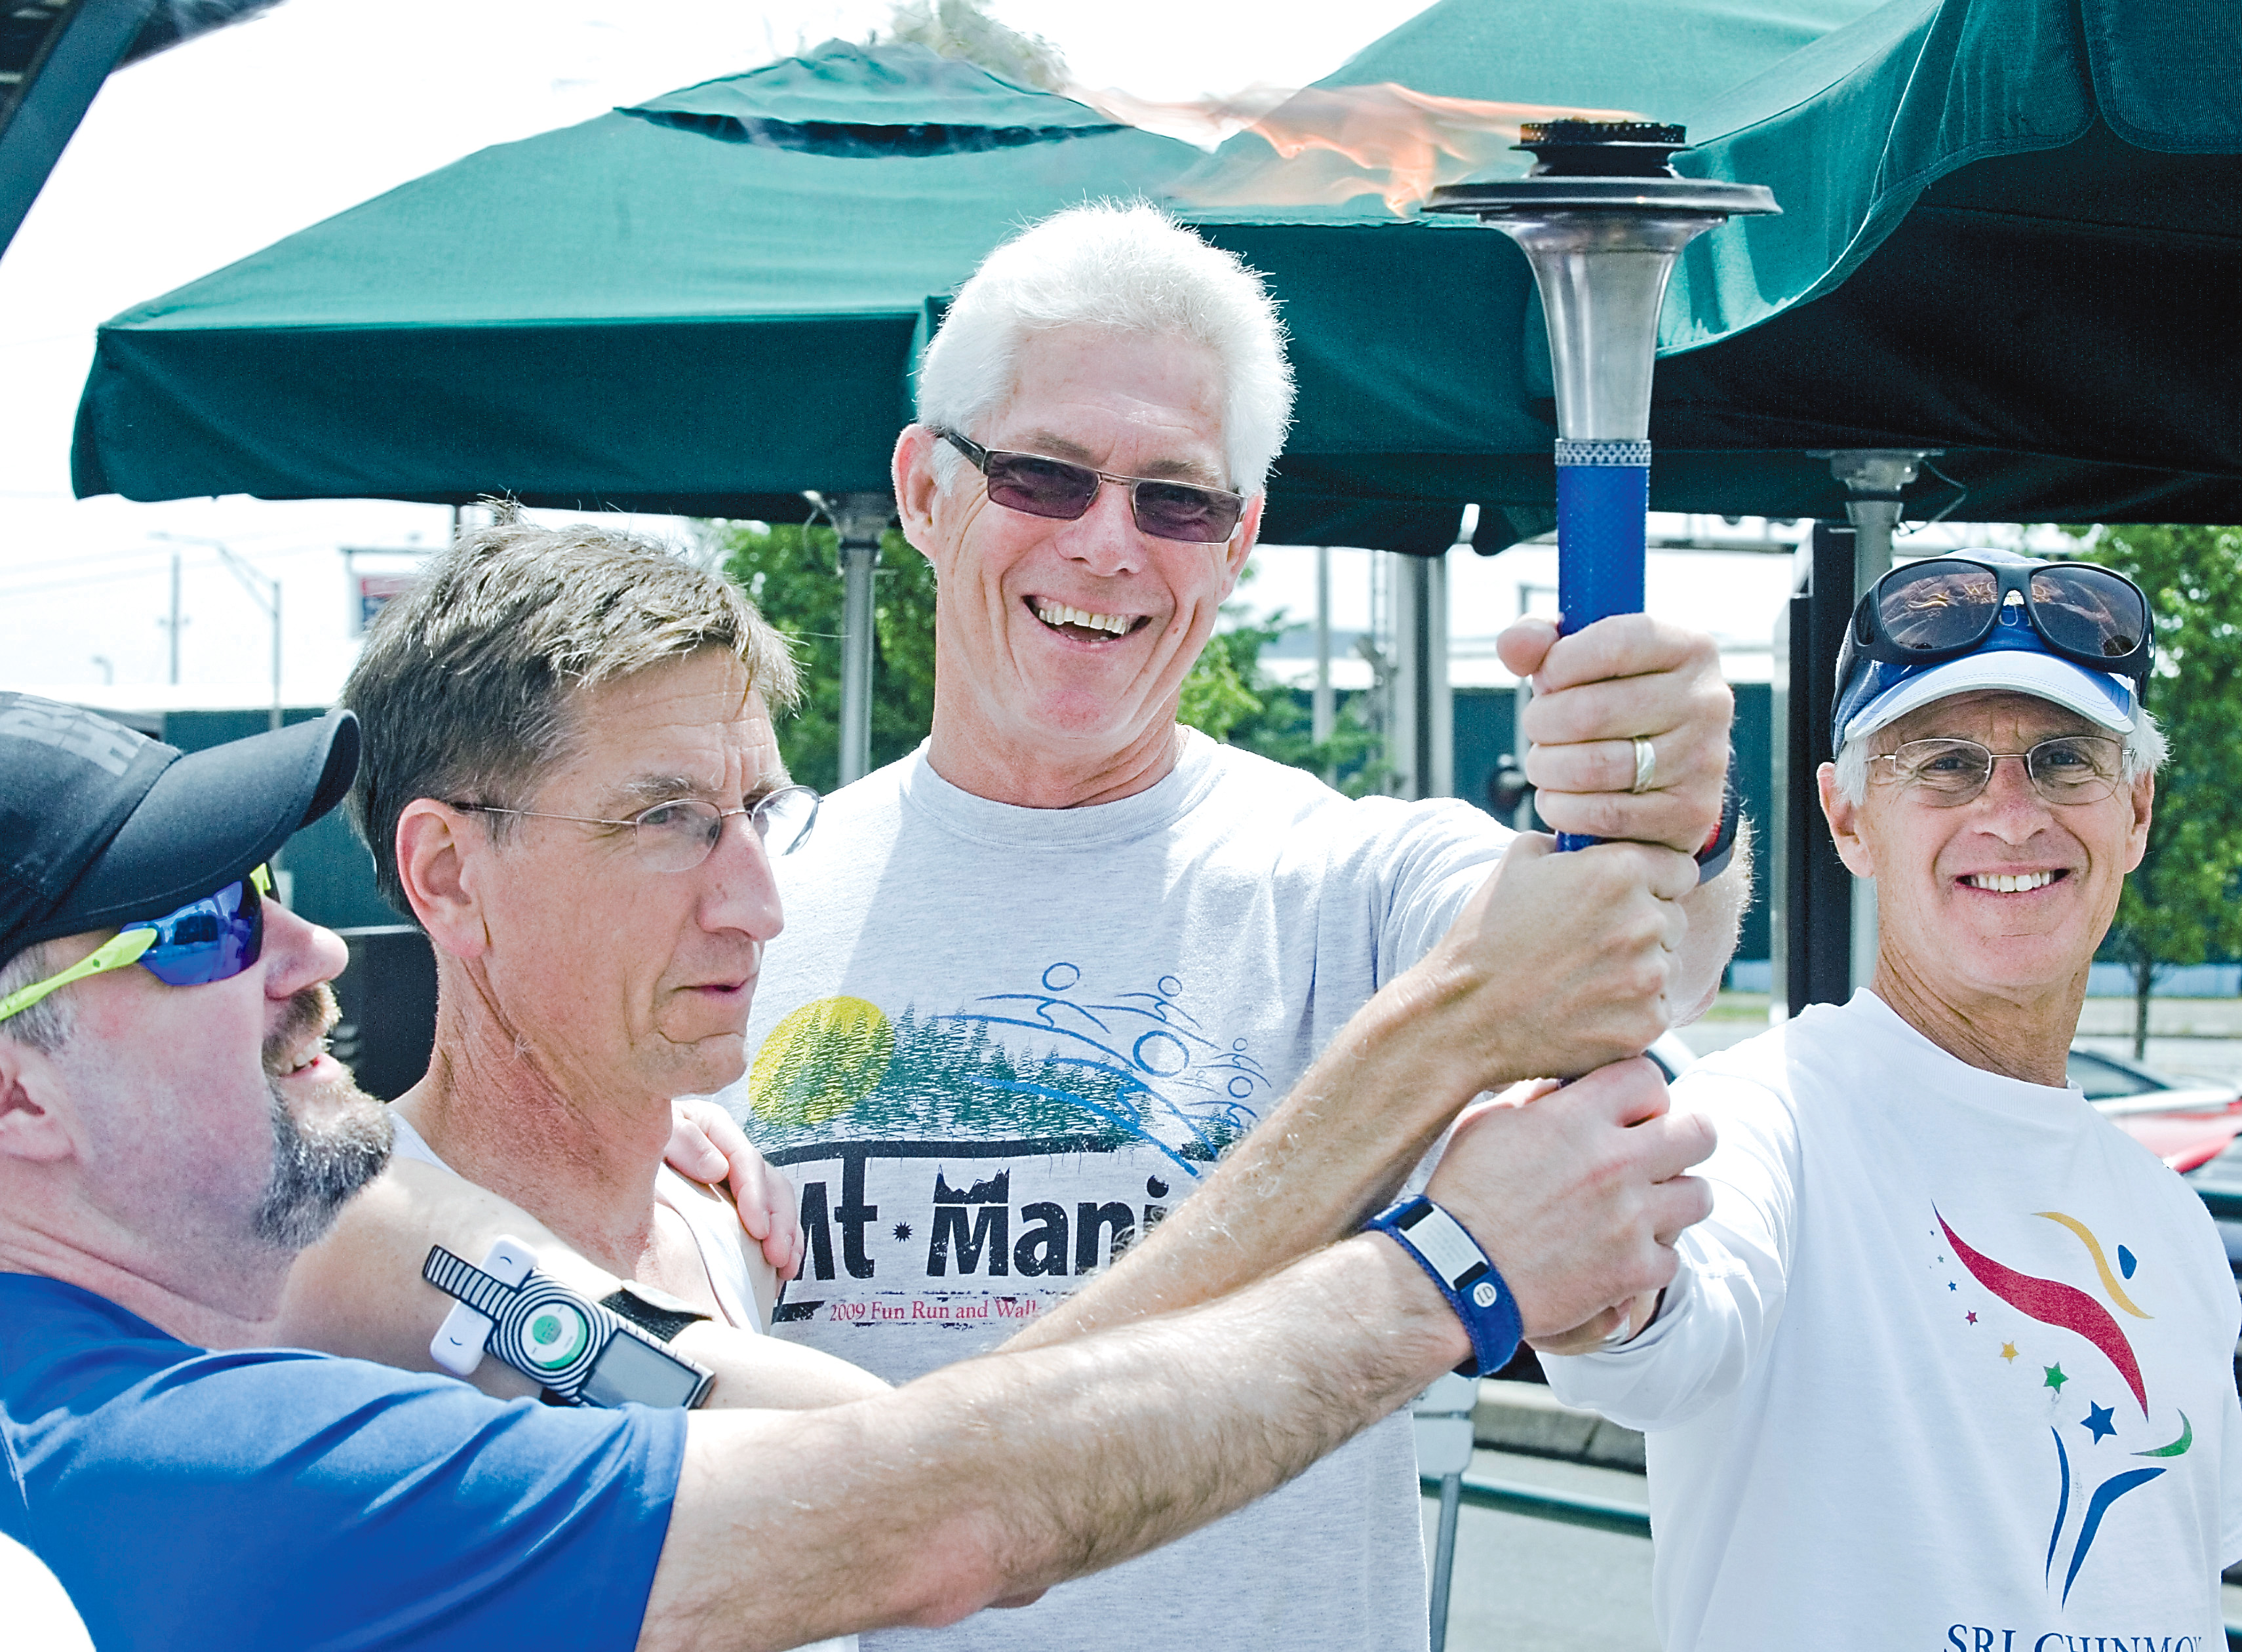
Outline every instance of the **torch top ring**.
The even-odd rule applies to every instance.
[[[1533,151],[1538,162],[1526,179],[1468,183],[1439,187],[1424,205],[1427,212],[1476,214],[1485,219],[1541,214],[1548,211],[1649,213],[1687,219],[1771,213],[1779,211],[1766,187],[1679,177],[1669,163],[1671,153],[1688,147],[1682,125],[1645,122],[1602,122],[1567,119],[1523,124],[1519,148]]]
[[[1537,157],[1533,176],[1675,176],[1668,158],[1673,151],[1688,147],[1684,125],[1646,122],[1604,122],[1564,119],[1522,124],[1518,148],[1533,152]]]
[[[1466,183],[1438,187],[1420,210],[1427,212],[1476,215],[1485,219],[1557,212],[1598,212],[1710,218],[1780,213],[1771,192],[1767,186],[1667,176],[1561,177],[1544,174],[1522,179]]]

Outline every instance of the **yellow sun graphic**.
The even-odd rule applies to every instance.
[[[760,1047],[749,1072],[749,1107],[757,1118],[773,1125],[797,1126],[819,1125],[849,1111],[877,1086],[894,1053],[895,1032],[891,1022],[876,1005],[858,997],[837,997],[809,1002],[783,1017]]]

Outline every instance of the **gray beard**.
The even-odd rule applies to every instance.
[[[394,1129],[386,1106],[359,1091],[347,1077],[337,1081],[350,1092],[351,1102],[313,1126],[296,1119],[276,1084],[271,1091],[271,1117],[274,1138],[273,1169],[252,1225],[257,1239],[279,1250],[296,1254],[326,1237],[344,1204],[382,1172],[390,1157]]]

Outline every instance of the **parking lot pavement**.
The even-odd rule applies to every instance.
[[[2145,1064],[2175,1078],[2198,1077],[2242,1085],[2242,999],[2153,999]],[[1765,995],[1723,993],[1706,1018],[1677,1031],[1683,1042],[1699,1057],[1741,1042],[1767,1031]],[[2131,999],[2089,998],[2083,1007],[2078,1043],[2087,1049],[2130,1059],[2132,1054],[2133,1003]]]
[[[1460,1511],[1447,1642],[1448,1652],[1658,1652],[1649,1597],[1651,1545],[1645,1540],[1467,1507]],[[1507,1481],[1647,1507],[1644,1480],[1640,1474],[1482,1449],[1476,1452],[1470,1473],[1476,1479]],[[1437,1527],[1437,1502],[1423,1503],[1426,1554],[1433,1556]]]
[[[1450,1652],[1659,1652],[1650,1607],[1651,1543],[1642,1540],[1466,1507],[1460,1514],[1447,1647]],[[1643,1506],[1648,1502],[1641,1474],[1482,1449],[1474,1454],[1473,1477],[1524,1484]],[[2242,1624],[2242,1586],[2227,1584],[2222,1589],[2225,1621]],[[1428,1499],[1423,1505],[1427,1556],[1433,1555],[1438,1505]]]

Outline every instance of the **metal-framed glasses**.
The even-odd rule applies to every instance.
[[[129,922],[116,935],[70,968],[0,998],[0,1022],[29,1009],[61,987],[97,974],[138,964],[171,986],[211,984],[238,975],[259,959],[265,930],[264,899],[274,887],[268,867],[261,863],[243,878],[157,918]]]
[[[634,856],[648,870],[668,872],[689,870],[705,863],[721,839],[726,820],[745,816],[762,845],[773,856],[789,855],[804,845],[812,833],[822,801],[814,789],[789,784],[745,807],[725,810],[702,799],[680,799],[656,804],[625,820],[584,817],[467,802],[453,802],[449,806],[464,811],[523,817],[553,819],[631,831]]]
[[[2044,739],[2022,753],[1997,753],[1975,742],[1949,738],[1917,739],[1869,760],[1932,807],[1957,807],[1982,795],[1999,760],[2013,758],[2023,762],[2031,785],[2042,800],[2057,806],[2090,803],[2107,799],[2115,792],[2123,774],[2123,745],[2114,737],[2075,735]]]
[[[1117,475],[1047,456],[988,449],[956,433],[939,429],[936,434],[953,446],[983,474],[990,500],[1015,511],[1049,519],[1075,520],[1085,515],[1105,482],[1128,488],[1135,526],[1147,535],[1181,542],[1217,543],[1227,541],[1237,527],[1246,502],[1243,495],[1225,490],[1168,480]]]

